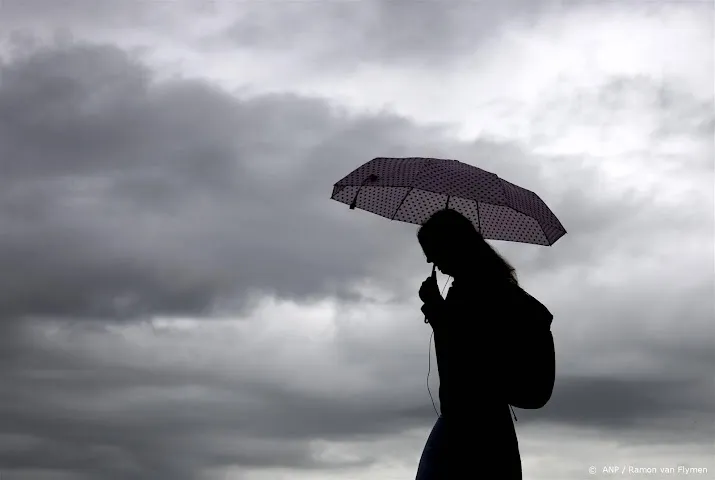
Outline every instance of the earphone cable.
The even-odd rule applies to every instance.
[[[434,334],[434,330],[432,330],[429,341],[428,352],[428,364],[427,381],[426,379],[428,393],[430,397],[433,407],[435,411],[438,416],[440,415],[438,411],[433,397],[431,391],[429,383],[429,379],[431,371],[431,360],[432,342]],[[444,299],[444,292],[451,277],[448,278],[444,285],[441,294]]]

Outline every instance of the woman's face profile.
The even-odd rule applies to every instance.
[[[426,259],[427,263],[433,263],[443,274],[453,276],[455,272],[454,265],[455,265],[454,258],[455,249],[450,249],[445,243],[438,238],[426,238],[420,241],[421,246]]]
[[[480,262],[481,251],[478,235],[469,221],[463,216],[455,218],[449,215],[457,215],[451,211],[445,211],[443,216],[435,220],[432,216],[418,233],[418,239],[428,263],[433,263],[442,273],[452,277],[470,275],[477,272]]]

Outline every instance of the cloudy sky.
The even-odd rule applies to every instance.
[[[523,287],[553,311],[558,375],[552,401],[541,411],[515,411],[526,480],[606,479],[605,466],[709,468],[709,478],[715,470],[715,342],[713,5],[705,1],[562,1],[252,0],[0,0],[0,471],[3,479],[392,480],[413,478],[421,450],[436,416],[426,388],[430,330],[422,321],[416,291],[430,271],[415,239],[416,226],[394,222],[329,200],[333,183],[375,156],[429,156],[458,159],[479,166],[538,193],[570,232],[551,247],[493,242],[517,268]],[[431,389],[436,394],[438,383],[432,364]],[[677,474],[631,477],[686,478]]]

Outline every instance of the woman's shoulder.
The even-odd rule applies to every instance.
[[[468,292],[472,293],[488,291],[494,293],[500,292],[503,293],[515,293],[522,289],[519,285],[508,280],[480,277],[473,277],[453,281],[453,287],[456,286],[458,291],[466,293]]]
[[[521,289],[518,285],[508,284],[501,282],[488,281],[477,279],[455,281],[449,291],[447,298],[447,303],[459,309],[470,309],[478,308],[482,311],[489,311],[502,308],[506,305],[513,303],[510,299],[518,296],[517,291]]]

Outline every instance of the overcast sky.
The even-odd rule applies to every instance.
[[[3,479],[272,480],[391,480],[414,478],[421,450],[436,416],[425,385],[430,329],[422,320],[416,290],[430,271],[416,241],[416,226],[391,221],[331,200],[332,184],[375,156],[429,156],[464,160],[538,193],[569,231],[553,247],[493,242],[516,267],[523,287],[553,311],[558,375],[552,401],[540,411],[516,411],[525,480],[607,479],[604,466],[709,468],[707,479],[715,473],[715,285],[713,5],[709,2],[630,0],[600,2],[341,0],[288,1],[0,0],[0,473]],[[432,355],[431,390],[436,397],[438,384]]]

